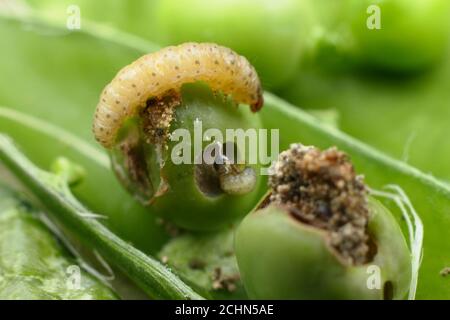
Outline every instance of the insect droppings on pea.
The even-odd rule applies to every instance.
[[[404,299],[408,291],[411,272],[410,252],[399,226],[389,211],[377,201],[369,196],[361,177],[355,174],[353,166],[345,154],[333,148],[324,151],[296,144],[282,153],[273,167],[273,173],[269,179],[270,190],[253,212],[246,217],[238,228],[235,239],[235,248],[242,279],[250,298],[267,299]],[[369,268],[379,269],[379,286],[369,286],[370,275]]]

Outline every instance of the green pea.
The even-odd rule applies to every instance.
[[[443,56],[448,46],[450,34],[449,16],[450,12],[450,3],[446,0],[389,0],[379,1],[367,0],[365,1],[350,1],[348,9],[348,16],[355,42],[356,56],[366,66],[378,69],[397,72],[411,72],[423,70],[437,64]],[[376,22],[377,14],[379,18],[378,30]]]
[[[270,89],[280,86],[287,82],[294,73],[304,46],[305,38],[309,25],[308,20],[308,10],[303,1],[291,0],[283,0],[279,1],[265,0],[242,1],[238,0],[212,0],[208,1],[196,0],[179,1],[175,0],[167,0],[162,2],[156,7],[157,33],[161,35],[163,44],[176,44],[188,41],[213,42],[229,47],[248,58],[255,67],[265,87]]]
[[[121,179],[134,195],[149,205],[149,210],[183,228],[194,230],[216,230],[231,224],[247,212],[256,202],[260,194],[259,163],[251,163],[249,141],[242,145],[233,137],[227,137],[226,130],[239,129],[243,130],[260,128],[261,124],[258,113],[253,113],[247,105],[237,107],[233,102],[218,95],[214,95],[206,85],[192,84],[183,86],[182,95],[182,104],[176,107],[174,117],[170,126],[171,138],[167,139],[162,163],[155,146],[140,141],[132,157],[128,154],[124,158],[121,147],[113,155],[113,166]],[[236,160],[241,159],[245,155],[245,163],[239,164],[235,161],[236,173],[232,173],[230,178],[228,174],[222,172],[222,165],[216,165],[217,157],[226,156],[227,148],[233,148]],[[203,156],[204,151],[216,157],[213,164],[208,164]],[[223,141],[212,133],[208,140],[208,128],[221,133]],[[131,123],[131,128],[126,128],[124,135],[132,133],[135,127]],[[176,138],[177,132],[185,132]]]
[[[377,245],[377,253],[370,263],[358,266],[350,266],[343,264],[327,245],[326,234],[296,221],[289,213],[276,206],[271,206],[255,212],[246,217],[240,226],[236,235],[236,253],[241,274],[246,289],[249,296],[256,299],[380,299],[387,298],[404,299],[408,291],[411,271],[408,247],[396,222],[389,211],[373,198],[370,203],[372,216],[369,226]],[[381,270],[379,282],[381,287],[369,290],[371,277],[376,277],[376,267]]]
[[[78,267],[77,262],[69,256],[67,252],[62,248],[54,237],[37,217],[38,211],[27,202],[2,186],[0,186],[0,247],[1,251],[0,262],[0,299],[107,299],[117,299],[116,295],[105,285],[82,269]]]
[[[376,200],[366,195],[366,189],[360,177],[355,175],[353,167],[344,154],[332,149],[321,152],[314,148],[293,145],[290,150],[283,152],[274,166],[274,174],[269,178],[271,190],[252,213],[247,216],[238,227],[235,237],[235,250],[241,276],[248,295],[255,299],[403,299],[407,295],[411,280],[411,260],[409,250],[400,228],[391,213]]]

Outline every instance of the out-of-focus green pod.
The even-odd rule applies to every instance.
[[[327,232],[302,224],[282,208],[273,204],[249,214],[238,228],[235,241],[237,259],[243,282],[250,298],[263,299],[404,299],[408,291],[411,277],[411,267],[409,250],[398,224],[389,211],[373,198],[369,200],[370,217],[368,229],[376,248],[376,252],[370,262],[363,265],[345,265],[326,243]]]
[[[72,259],[38,218],[37,212],[25,201],[0,185],[0,299],[112,299],[118,298],[110,289],[78,266],[76,261]]]
[[[450,31],[449,19],[450,15],[450,2],[446,0],[368,0],[364,1],[356,0],[351,0],[348,15],[351,22],[352,32],[355,38],[356,53],[361,62],[369,67],[396,72],[408,72],[419,71],[436,64],[443,56],[447,48]]]
[[[99,0],[95,1],[85,0],[27,0],[23,1],[10,1],[3,7],[0,10],[11,11],[17,14],[27,14],[31,11],[64,27],[76,27],[79,22],[82,29],[91,21],[108,27],[111,26],[127,32],[133,33],[147,39],[151,39],[155,37],[152,21],[154,21],[154,8],[159,0],[135,0],[131,2],[126,0]]]
[[[234,253],[234,229],[229,229],[214,233],[207,233],[197,234],[195,233],[183,234],[174,238],[168,242],[158,255],[161,261],[178,273],[183,280],[189,284],[205,297],[216,299],[246,299],[246,295],[240,277],[239,271]]]
[[[176,44],[188,41],[213,42],[229,47],[248,58],[255,67],[262,80],[264,87],[269,88],[278,87],[287,81],[295,73],[305,41],[309,25],[309,13],[304,1],[292,0],[253,0],[249,1],[231,0],[212,0],[208,1],[196,0],[181,1],[175,0],[160,1],[156,9],[157,28],[155,32],[161,35],[163,44]]]

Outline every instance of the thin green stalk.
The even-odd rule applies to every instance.
[[[27,199],[16,193],[0,183],[0,248],[1,252],[0,263],[0,300],[109,300],[118,298],[116,294],[109,288],[109,284],[103,283],[83,269],[83,263],[73,258],[60,244],[54,236],[40,219],[43,214],[29,203]]]
[[[40,199],[49,210],[56,221],[77,234],[82,241],[94,248],[108,260],[119,268],[127,275],[152,298],[159,299],[203,299],[167,268],[151,257],[144,254],[118,237],[94,218],[95,216],[73,197],[67,184],[68,175],[56,175],[41,170],[29,161],[14,145],[11,139],[7,136],[0,134],[0,160],[33,195]]]

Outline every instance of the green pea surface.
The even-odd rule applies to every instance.
[[[365,265],[355,266],[343,265],[325,242],[326,232],[300,223],[280,208],[272,205],[248,215],[238,228],[235,239],[236,254],[243,282],[250,298],[261,299],[403,299],[408,291],[411,272],[409,250],[399,227],[390,213],[379,203],[372,199],[370,206],[372,216],[369,223],[369,231],[377,245],[377,252],[372,261]],[[372,284],[373,270],[379,270],[379,287]]]

